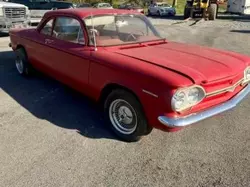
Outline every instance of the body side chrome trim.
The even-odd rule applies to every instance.
[[[148,94],[154,97],[158,98],[158,95],[155,94],[149,91],[142,89],[143,92]]]
[[[214,107],[208,109],[204,111],[197,113],[190,114],[190,115],[178,118],[169,118],[165,116],[159,116],[158,119],[163,125],[170,127],[182,127],[190,125],[198,122],[213,116],[229,110],[233,108],[245,98],[250,92],[250,86],[249,84],[244,88],[239,92],[239,93],[229,100]]]

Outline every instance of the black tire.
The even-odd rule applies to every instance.
[[[157,15],[158,17],[162,17],[160,11],[157,11]]]
[[[19,48],[15,50],[16,59],[15,62],[18,73],[23,76],[30,76],[32,74],[33,70],[33,69],[28,60],[28,58],[26,52],[24,48]],[[19,67],[23,66],[22,67],[22,68]],[[19,64],[20,66],[17,65]]]
[[[152,15],[149,9],[148,10],[148,16],[152,16]]]
[[[124,141],[129,142],[135,142],[140,140],[143,135],[148,135],[152,131],[152,127],[147,124],[147,121],[140,103],[134,95],[127,91],[121,89],[117,89],[113,91],[112,91],[107,98],[104,105],[105,119],[106,123],[110,126],[113,131],[118,137]],[[118,125],[116,125],[114,118],[112,115],[114,115],[118,118],[120,109],[125,106],[129,108],[131,112],[131,122],[129,125],[136,121],[135,125],[133,125],[134,129],[130,132],[126,134]],[[117,104],[117,111],[113,113],[115,114],[110,114],[114,103],[118,102],[118,101],[122,102]],[[124,109],[123,112],[124,113],[126,117],[127,115]],[[121,120],[124,117],[122,117],[118,119]]]
[[[192,16],[190,15],[191,13],[191,9],[189,8],[185,8],[184,11],[184,19],[186,19]]]
[[[211,20],[215,20],[217,16],[217,10],[218,8],[217,4],[210,4],[210,6],[208,8],[208,19]]]

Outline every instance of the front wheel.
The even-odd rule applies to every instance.
[[[106,100],[104,108],[105,110],[105,117],[106,121],[111,127],[115,134],[123,140],[127,141],[128,142],[135,142],[139,140],[140,140],[141,136],[149,134],[152,130],[152,127],[147,124],[147,121],[143,112],[142,107],[138,100],[136,99],[134,95],[129,92],[128,92],[124,90],[118,89],[111,92],[111,93]]]

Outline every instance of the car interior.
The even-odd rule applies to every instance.
[[[118,20],[114,21],[114,16],[101,16],[103,17],[98,17],[91,21],[90,19],[85,20],[86,27],[90,41],[90,46],[95,44],[99,46],[103,46],[120,45],[129,43],[140,42],[151,40],[155,40],[160,39],[154,35],[150,29],[143,22],[143,27],[141,28],[137,26],[137,29],[134,29],[133,25],[129,24],[127,20]],[[81,26],[79,22],[75,19],[62,17],[63,18],[57,18],[55,24],[52,34],[52,36],[58,39],[70,42],[72,43],[85,44],[85,40]],[[51,33],[51,25],[47,24],[42,30],[43,33]],[[91,22],[94,21],[94,24]]]
[[[151,40],[160,39],[151,33],[153,32],[144,24],[143,26],[145,27],[134,29],[133,24],[129,24],[129,20],[127,21],[126,19],[122,20],[114,20],[114,16],[103,16],[101,17],[95,17],[93,21],[95,25],[91,25],[93,24],[90,19],[88,20],[84,20],[87,27],[88,32],[91,42],[91,44],[94,44],[94,37],[97,45],[103,46],[116,45],[137,42],[141,42],[147,40]]]

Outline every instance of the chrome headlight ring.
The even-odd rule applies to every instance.
[[[250,79],[250,66],[248,67],[244,70],[244,79],[245,81],[249,81]]]
[[[193,86],[182,88],[177,89],[173,96],[171,100],[171,105],[173,110],[177,112],[179,112],[187,109],[196,105],[202,101],[206,96],[206,92],[205,92],[204,88],[198,85],[193,85]]]

